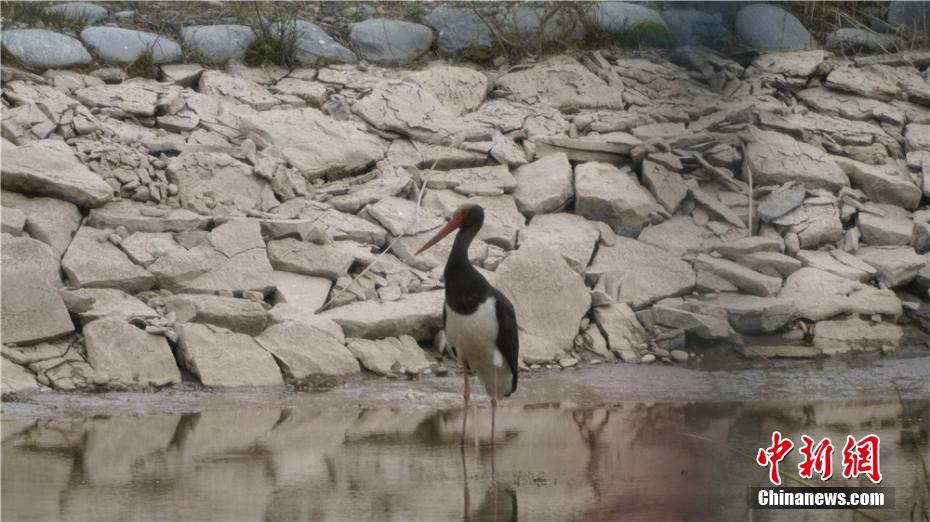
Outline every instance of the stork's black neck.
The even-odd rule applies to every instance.
[[[490,291],[490,286],[485,279],[470,263],[468,253],[469,247],[481,227],[480,223],[476,226],[466,226],[460,229],[455,238],[452,250],[446,264],[444,271],[446,302],[456,313],[471,314],[485,301]]]

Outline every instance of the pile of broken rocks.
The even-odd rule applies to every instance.
[[[522,365],[529,368],[615,360],[631,363],[687,361],[707,344],[730,345],[747,355],[810,357],[852,351],[883,351],[927,339],[930,317],[930,51],[911,51],[846,59],[818,50],[764,54],[745,64],[697,46],[671,51],[596,51],[491,71],[435,61],[419,71],[351,64],[289,70],[163,65],[163,80],[100,78],[63,69],[36,74],[4,67],[2,133],[2,366],[4,394],[49,387],[64,390],[163,387],[191,379],[207,386],[328,384],[363,370],[393,376],[443,371],[442,270],[451,240],[416,258],[413,254],[463,202],[483,205],[487,222],[470,250],[472,262],[515,303],[520,326]]]

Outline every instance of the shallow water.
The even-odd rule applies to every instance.
[[[486,400],[470,413],[465,451],[459,445],[462,416],[457,377],[398,382],[370,381],[319,394],[258,390],[212,393],[189,391],[149,394],[45,395],[20,403],[2,404],[2,519],[7,520],[842,520],[913,520],[922,520],[928,509],[925,461],[930,466],[930,361],[923,359],[881,361],[860,368],[751,370],[735,372],[702,372],[677,368],[615,365],[527,376],[516,397],[497,410],[497,446],[489,447],[490,421]],[[895,487],[895,510],[843,511],[748,511],[747,487],[766,485],[766,470],[753,463],[754,452],[769,442],[773,429],[798,441],[802,433],[842,442],[847,433],[880,435],[883,486]],[[833,478],[828,485],[868,485],[867,480],[851,481]],[[782,465],[782,471],[796,471],[796,451]]]

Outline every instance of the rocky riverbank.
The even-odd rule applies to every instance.
[[[856,351],[893,352],[899,345],[927,343],[930,318],[930,51],[920,49],[847,57],[818,49],[811,35],[795,34],[788,50],[731,55],[692,45],[669,49],[599,49],[486,67],[433,58],[449,53],[449,32],[368,21],[353,27],[356,52],[302,24],[306,40],[327,47],[292,69],[243,67],[235,53],[216,55],[223,65],[177,64],[170,40],[156,39],[140,48],[158,62],[159,79],[129,78],[108,66],[91,71],[63,69],[95,60],[101,65],[135,62],[139,57],[116,56],[117,27],[87,27],[78,40],[59,33],[41,53],[27,43],[37,34],[4,30],[4,50],[35,71],[4,66],[2,92],[2,393],[26,393],[45,387],[63,390],[159,388],[190,379],[210,387],[246,385],[322,386],[362,371],[393,377],[443,371],[454,364],[443,355],[441,274],[451,240],[416,258],[412,255],[463,202],[479,203],[486,210],[486,224],[472,248],[472,260],[516,305],[524,368],[619,360],[626,363],[685,362],[709,343],[726,344],[749,357],[816,357]],[[372,23],[386,42],[367,44]],[[646,9],[616,2],[603,9]],[[424,19],[442,20],[442,5]],[[189,30],[204,36],[219,28]]]

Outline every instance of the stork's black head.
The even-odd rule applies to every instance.
[[[418,255],[438,242],[454,230],[459,229],[476,232],[482,227],[484,218],[484,212],[482,207],[476,204],[466,204],[457,209],[447,224],[432,238],[419,249],[415,254]]]

